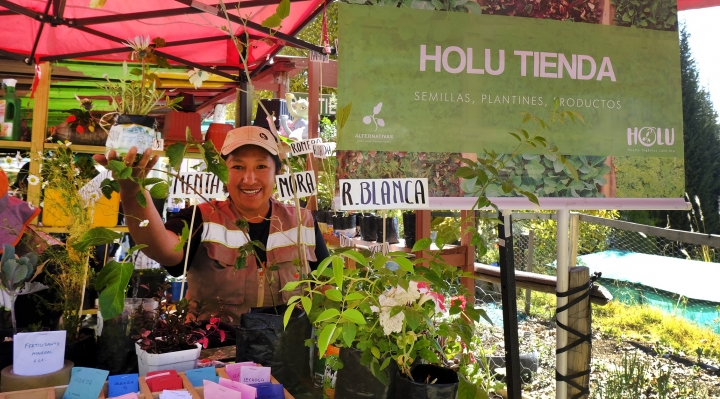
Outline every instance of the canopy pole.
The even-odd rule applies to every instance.
[[[519,357],[519,344],[515,274],[512,227],[512,210],[500,210],[500,217],[503,221],[503,225],[498,225],[498,234],[501,292],[502,301],[505,355],[505,359],[507,394],[507,399],[521,399],[522,395],[521,375],[521,369]]]
[[[562,293],[568,291],[569,283],[569,268],[568,270],[569,258],[568,239],[570,212],[569,210],[558,210],[557,215],[557,281],[556,292]],[[567,352],[556,354],[556,371],[562,376],[567,375]],[[567,344],[567,332],[560,328],[556,328],[556,349],[564,348]],[[567,399],[567,386],[565,382],[556,380],[556,399]],[[567,326],[568,321],[568,316],[567,312],[561,312],[556,314],[557,321]],[[557,296],[557,307],[559,308],[567,304],[568,300],[568,296]]]

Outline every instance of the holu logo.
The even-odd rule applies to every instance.
[[[635,127],[636,128],[628,128],[627,135],[628,145],[633,145],[640,144],[646,147],[650,147],[654,145],[662,146],[665,145],[673,145],[675,137],[674,128],[665,128],[663,133],[662,128],[646,127],[639,128]]]

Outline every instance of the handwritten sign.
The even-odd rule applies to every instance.
[[[354,247],[354,243],[352,239],[345,236],[346,235],[340,234],[339,239],[340,237],[340,247]]]
[[[112,399],[139,399],[137,395],[137,393],[129,393],[124,395],[115,397]]]
[[[219,177],[211,173],[188,172],[186,173],[179,173],[179,178],[175,177],[172,182],[170,187],[169,194],[169,198],[200,198],[202,196],[206,198],[213,198],[224,197],[224,186]]]
[[[154,140],[153,138],[152,150],[155,151],[163,151],[164,149],[164,139],[156,138]]]
[[[249,385],[227,379],[223,378],[219,378],[219,385],[228,388],[232,389],[241,393],[243,398],[256,398],[257,392],[256,388]]]
[[[255,367],[245,366],[241,367],[240,380],[239,382],[246,384],[253,384],[269,382],[271,381],[270,379],[271,367]]]
[[[332,142],[325,143],[317,144],[313,145],[313,155],[317,158],[323,159],[328,157],[335,156],[336,143]]]
[[[219,378],[214,367],[206,367],[202,368],[188,370],[184,373],[193,387],[203,386],[203,381],[207,380],[213,382],[217,383]]]
[[[392,178],[390,179],[340,179],[340,210],[407,209],[429,209],[428,194],[428,178]]]
[[[320,53],[314,51],[310,51],[310,55],[309,58],[310,62],[329,63],[329,56],[328,54]]]
[[[323,143],[321,138],[314,138],[312,139],[304,140],[290,143],[291,151],[291,156],[295,156],[312,153],[314,150],[314,145]]]
[[[159,399],[193,399],[192,394],[186,390],[164,390],[159,394]]]
[[[62,369],[64,362],[66,335],[66,331],[50,331],[48,332],[20,333],[15,335],[13,339],[13,372],[18,375],[27,376],[33,376],[51,373]]]
[[[389,244],[387,243],[382,243],[380,244],[375,244],[371,245],[368,249],[370,251],[371,255],[373,255],[380,252],[384,255],[386,255],[389,251]]]
[[[90,368],[78,367],[72,368],[72,373],[69,385],[62,398],[65,399],[97,399],[102,391],[105,381],[109,375],[109,371]]]
[[[90,181],[88,183],[78,190],[83,200],[86,204],[91,205],[98,201],[103,194],[102,193],[100,187],[102,182],[107,178],[112,179],[112,172],[109,170],[105,170],[99,174]]]
[[[124,374],[122,375],[116,375],[108,377],[108,396],[112,397],[124,395],[128,393],[136,393],[139,391],[138,380],[139,374]]]
[[[302,198],[315,195],[317,191],[317,184],[313,170],[304,172],[294,173],[294,181],[291,174],[276,175],[276,184],[278,196],[277,200],[288,200],[294,198],[294,193],[297,192],[298,198]]]
[[[203,381],[204,393],[204,399],[242,399],[243,396],[240,392],[213,382],[205,380]]]
[[[257,365],[253,362],[242,362],[238,363],[226,364],[225,370],[228,375],[229,379],[236,382],[239,382],[241,367],[249,366],[250,368]]]

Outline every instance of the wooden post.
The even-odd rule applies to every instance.
[[[534,272],[533,271],[534,255],[534,230],[530,229],[528,237],[527,255],[526,262],[526,271],[530,273]],[[530,314],[531,300],[531,290],[526,288],[525,291],[525,314],[528,315]]]
[[[578,251],[579,235],[579,213],[575,212],[571,212],[570,217],[570,225],[569,229],[570,235],[570,241],[569,248],[570,252],[569,257],[569,267],[573,267],[576,266],[577,260]]]
[[[591,320],[589,298],[585,298],[577,304],[568,309],[568,326],[582,334],[590,334]],[[588,343],[582,343],[567,352],[567,376],[588,370],[590,369],[591,355],[591,345]],[[569,284],[569,290],[582,286],[587,286],[589,281],[589,267],[570,267],[569,272],[570,277]],[[589,375],[574,379],[574,382],[583,387],[588,387],[589,381]],[[567,387],[567,399],[572,398],[581,392],[568,384]],[[573,334],[568,333],[568,345],[580,339]],[[568,300],[572,301],[576,298],[582,295],[584,291],[570,296]],[[587,398],[586,394],[580,397],[580,399]]]
[[[416,242],[423,238],[429,238],[431,230],[431,210],[416,210],[416,228],[415,232],[416,238]],[[416,252],[415,255],[418,258],[424,258],[423,252]],[[428,266],[427,262],[420,265]]]
[[[39,82],[36,89],[34,97],[34,102],[31,143],[30,152],[32,157],[37,157],[38,153],[43,151],[47,130],[47,126],[49,106],[49,100],[51,80],[51,67],[49,62],[44,62],[39,64],[40,72]],[[27,201],[38,207],[41,200],[41,185],[28,185]],[[30,162],[29,173],[36,176],[40,176],[40,162]],[[32,223],[37,225],[37,217]]]
[[[317,62],[308,62],[308,139],[319,137],[320,94],[321,90],[321,68],[322,64]],[[313,153],[306,155],[307,170],[313,170],[316,180],[318,180],[318,173],[314,158]],[[307,208],[311,210],[317,210],[317,196],[312,196],[308,198]]]

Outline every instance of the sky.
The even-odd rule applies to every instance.
[[[679,13],[680,21],[685,23],[686,29],[690,34],[689,43],[692,54],[695,59],[700,76],[700,84],[709,92],[714,105],[715,110],[720,114],[720,6],[695,10],[682,11]]]

